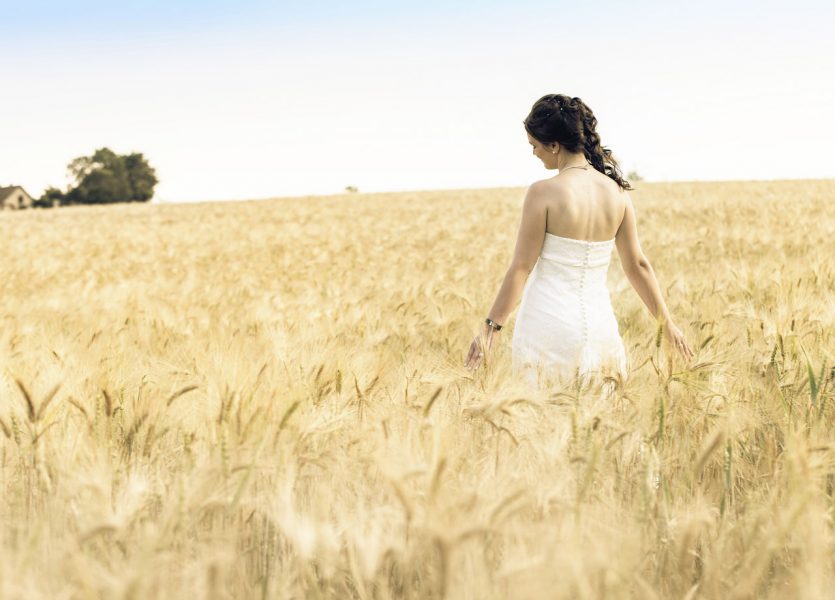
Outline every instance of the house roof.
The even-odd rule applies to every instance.
[[[25,192],[21,186],[9,186],[7,187],[0,187],[0,202],[2,202],[12,194],[15,190],[19,189]]]

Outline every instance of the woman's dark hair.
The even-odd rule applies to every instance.
[[[596,130],[597,121],[591,109],[578,97],[572,97],[562,94],[547,94],[536,101],[527,117],[523,121],[526,130],[534,138],[544,144],[558,143],[572,153],[582,151],[587,159],[595,169],[611,178],[624,190],[632,190],[630,183],[622,176],[620,166],[613,156],[611,150],[602,146],[600,138]]]

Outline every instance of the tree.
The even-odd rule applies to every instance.
[[[65,200],[65,194],[58,188],[50,186],[43,193],[41,197],[33,201],[33,207],[44,208],[51,208],[63,204]]]
[[[66,204],[98,204],[120,202],[147,201],[153,197],[153,189],[158,182],[155,171],[141,153],[133,153],[126,155],[119,155],[105,147],[96,150],[91,156],[83,156],[72,160],[67,167],[75,184],[66,194]]]
[[[134,153],[124,156],[125,166],[127,170],[128,181],[133,201],[149,201],[153,196],[154,187],[158,182],[155,172],[141,153]]]
[[[635,170],[630,170],[627,174],[626,179],[629,181],[643,181],[643,177]]]

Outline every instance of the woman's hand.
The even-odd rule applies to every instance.
[[[485,325],[485,331],[474,338],[470,346],[465,362],[465,366],[470,370],[477,369],[485,358],[486,354],[492,346],[494,336],[498,334],[492,327]]]
[[[695,355],[687,343],[681,330],[670,320],[664,326],[666,337],[672,347],[674,347],[682,356],[685,360],[689,360]]]

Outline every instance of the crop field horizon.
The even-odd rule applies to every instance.
[[[631,367],[627,380],[531,391],[510,375],[510,346],[515,310],[483,368],[471,373],[462,362],[490,307],[512,256],[525,188],[339,194],[254,201],[90,206],[0,212],[0,490],[0,598],[144,598],[575,599],[824,599],[835,589],[835,179],[727,182],[636,183],[632,193],[641,244],[656,273],[667,305],[697,356],[688,364],[671,354],[613,252],[607,283]]]

